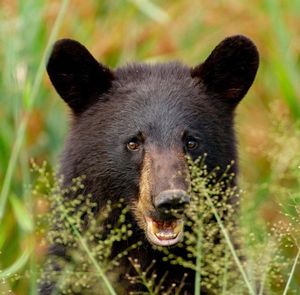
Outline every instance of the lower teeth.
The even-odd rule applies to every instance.
[[[155,234],[158,238],[163,239],[172,239],[176,238],[177,235],[173,233],[174,234],[166,233],[157,233]]]

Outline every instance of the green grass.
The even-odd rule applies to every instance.
[[[41,84],[45,69],[46,61],[51,50],[52,46],[56,39],[58,31],[61,25],[61,23],[65,15],[66,10],[68,6],[68,0],[64,0],[62,4],[61,8],[57,17],[54,24],[48,40],[41,60],[37,69],[37,72],[32,84],[31,91],[25,92],[23,97],[25,109],[26,113],[20,122],[18,127],[16,131],[16,137],[11,153],[9,160],[7,169],[5,174],[1,191],[0,196],[0,219],[4,218],[3,217],[10,188],[12,180],[12,176],[15,169],[20,152],[24,139],[26,130],[31,113],[33,107],[41,86]]]
[[[72,1],[20,0],[15,2],[6,0],[0,7],[0,103],[1,128],[0,133],[0,279],[7,278],[0,285],[0,293],[7,294],[10,290],[17,294],[36,294],[38,269],[45,251],[42,241],[43,234],[37,231],[37,217],[46,210],[40,197],[32,195],[31,185],[36,180],[30,171],[30,159],[34,158],[40,163],[45,160],[55,167],[67,128],[68,119],[66,108],[50,86],[44,68],[50,47],[54,40],[61,37],[70,37],[84,42],[101,61],[113,67],[131,60],[150,61],[165,61],[178,58],[191,65],[200,63],[214,46],[226,36],[242,32],[252,38],[258,46],[261,56],[261,64],[256,81],[238,111],[237,122],[240,145],[240,183],[243,190],[241,206],[241,226],[247,233],[245,237],[245,247],[249,249],[265,245],[265,270],[259,270],[264,278],[264,288],[270,288],[270,294],[292,294],[292,290],[300,290],[299,251],[293,242],[287,248],[282,240],[268,237],[274,227],[278,229],[280,222],[292,225],[287,234],[299,241],[298,223],[300,190],[300,133],[299,128],[300,110],[299,65],[300,48],[299,26],[300,12],[299,1],[268,0],[262,1],[198,1],[192,4],[187,1],[119,1]],[[253,265],[245,270],[245,277],[255,276],[255,269],[260,262],[253,256]],[[272,279],[272,274],[278,269],[283,279],[281,284]],[[229,274],[224,270],[224,295]],[[269,253],[267,245],[274,245]]]

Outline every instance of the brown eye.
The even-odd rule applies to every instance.
[[[197,148],[198,147],[198,143],[197,140],[196,140],[193,138],[189,138],[188,140],[187,138],[186,147],[188,150],[193,150]]]
[[[131,151],[137,151],[139,149],[140,145],[137,141],[131,140],[133,141],[128,142],[127,144],[127,148]]]

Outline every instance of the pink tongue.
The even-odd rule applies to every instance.
[[[167,230],[171,228],[172,230],[173,226],[173,222],[171,221],[154,221],[155,225],[156,223],[157,228],[158,228],[162,231],[163,231]]]

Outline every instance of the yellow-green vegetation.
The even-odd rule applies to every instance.
[[[0,294],[36,294],[40,263],[46,251],[45,236],[40,217],[48,212],[49,205],[42,193],[33,194],[37,176],[30,172],[30,159],[34,158],[38,164],[45,160],[55,168],[67,126],[66,111],[61,101],[50,87],[44,69],[49,47],[56,38],[69,37],[82,41],[103,62],[113,67],[133,60],[147,62],[179,59],[191,65],[197,65],[218,42],[228,35],[240,33],[247,35],[257,44],[261,57],[261,64],[256,81],[239,108],[236,121],[239,135],[241,200],[237,223],[240,234],[239,243],[242,253],[247,259],[241,261],[239,251],[232,251],[229,241],[236,244],[227,223],[222,221],[222,210],[206,197],[204,205],[211,209],[206,214],[219,214],[222,222],[217,222],[215,229],[219,231],[224,253],[223,260],[216,266],[213,279],[218,281],[219,294],[230,294],[231,282],[239,283],[245,295],[255,290],[261,295],[266,289],[271,294],[298,294],[300,289],[299,247],[300,201],[300,91],[299,87],[300,71],[299,59],[300,47],[300,4],[299,0],[227,1],[174,1],[134,0],[126,1],[66,0],[60,1],[32,0],[4,1],[0,4],[0,116],[1,120],[0,139]],[[83,257],[99,282],[109,288],[110,281],[105,283],[106,272],[110,265],[105,259],[109,256],[96,257],[93,244],[85,243],[87,237],[73,234],[72,238],[81,245],[82,257],[73,256],[75,260]],[[206,285],[206,279],[202,272],[206,254],[205,243],[196,243],[206,234],[196,231],[191,252],[198,251],[198,261],[194,266],[198,271],[197,280]],[[199,229],[205,216],[199,215]],[[207,260],[210,267],[215,267],[213,261]],[[66,243],[74,243],[72,239],[66,238]],[[46,190],[56,185],[52,181]]]
[[[96,207],[96,204],[92,202],[90,196],[79,193],[79,190],[83,188],[82,182],[82,178],[79,177],[73,180],[72,186],[62,189],[62,178],[58,179],[51,173],[47,171],[46,163],[40,168],[33,162],[33,169],[37,174],[36,184],[33,189],[33,194],[42,196],[49,206],[48,213],[38,217],[37,222],[41,230],[45,227],[47,231],[45,238],[48,245],[54,245],[68,249],[68,251],[63,257],[53,256],[48,257],[43,267],[43,271],[39,278],[44,282],[55,282],[57,289],[61,291],[65,294],[73,294],[83,290],[89,290],[89,294],[93,290],[107,290],[108,294],[116,294],[106,274],[110,270],[114,267],[118,266],[118,260],[126,254],[128,250],[133,249],[137,246],[136,244],[130,245],[127,251],[118,253],[113,258],[111,254],[111,248],[113,244],[122,240],[126,240],[132,235],[131,224],[126,221],[127,206],[123,204],[124,200],[121,199],[117,204],[113,205],[109,201],[97,219],[93,211]],[[116,208],[120,208],[120,214],[113,228],[110,224],[104,224],[110,213]],[[71,191],[75,193],[78,192],[76,199],[69,199],[65,196]]]
[[[274,223],[269,229],[265,229],[265,237],[261,240],[256,240],[251,228],[253,223],[245,223],[242,216],[240,221],[238,217],[239,207],[238,199],[240,192],[237,188],[228,186],[232,181],[233,174],[223,173],[217,168],[208,173],[206,169],[205,155],[194,162],[188,159],[191,183],[190,193],[192,201],[185,214],[186,224],[184,237],[177,247],[184,248],[183,256],[178,256],[169,248],[153,246],[164,253],[164,261],[171,264],[180,264],[186,268],[195,270],[195,294],[200,294],[204,290],[212,294],[263,294],[272,292],[285,294],[298,290],[291,286],[300,254],[299,245],[299,231],[298,227],[300,207],[296,199],[291,205],[291,211],[284,214],[289,220],[288,225],[282,222]],[[45,163],[40,167],[33,162],[32,167],[36,178],[32,193],[34,197],[44,203],[48,208],[47,213],[36,216],[36,231],[43,234],[43,242],[63,248],[57,252],[65,253],[60,256],[48,256],[43,266],[37,269],[39,282],[55,282],[56,288],[55,294],[99,294],[99,289],[104,294],[118,294],[117,274],[120,269],[120,259],[127,259],[136,271],[135,275],[127,275],[128,282],[132,284],[142,284],[151,295],[167,294],[179,294],[185,283],[185,275],[179,285],[164,286],[164,276],[157,278],[153,261],[146,271],[142,270],[138,260],[131,258],[130,251],[142,246],[142,241],[130,245],[130,238],[132,234],[132,227],[126,216],[129,209],[123,198],[113,205],[110,200],[95,219],[96,204],[92,202],[91,195],[83,195],[84,188],[81,177],[74,179],[70,187],[62,188],[62,178],[58,179]],[[112,246],[125,240],[128,247],[120,253],[111,253]],[[114,210],[119,212],[113,226],[108,221]],[[287,257],[284,249],[296,250],[296,257]],[[78,195],[74,200],[67,197],[70,191]],[[4,279],[11,281],[10,274],[6,273]]]

